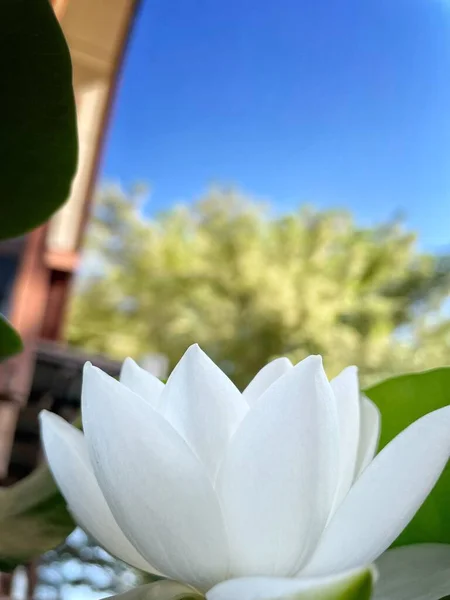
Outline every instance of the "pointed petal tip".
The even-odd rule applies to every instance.
[[[299,362],[295,365],[294,364],[294,368],[302,366],[308,365],[312,368],[317,370],[324,369],[323,364],[323,358],[322,356],[317,354],[318,355],[310,355],[305,358]]]
[[[288,369],[292,367],[293,367],[293,365],[290,359],[287,357],[285,357],[283,356],[273,360],[274,364],[275,362],[279,364],[279,365],[283,365],[284,367]]]
[[[50,413],[51,412],[46,409],[44,409],[40,411],[38,417],[40,422],[43,423],[47,420],[48,420]]]
[[[99,369],[93,365],[90,361],[86,361],[83,366],[82,379],[83,383],[86,379],[92,378],[91,377],[95,376],[95,372]]]
[[[120,371],[120,375],[119,377],[121,380],[125,372],[135,370],[138,366],[138,365],[135,360],[130,357],[126,357],[122,363]]]
[[[141,366],[131,358],[127,357],[124,361],[121,368],[119,380],[120,384],[138,396],[149,402],[155,408],[159,408],[159,401],[161,393],[165,386],[163,382]]]
[[[187,349],[185,353],[185,356],[191,355],[195,356],[202,355],[206,354],[201,348],[199,344],[197,343],[192,343]]]
[[[100,379],[107,382],[112,381],[118,383],[116,379],[100,368],[94,365],[89,361],[84,364],[83,370],[83,380],[93,378]]]
[[[86,362],[83,367],[82,383],[82,387],[83,389],[87,382],[92,381],[96,376],[96,368],[90,362]]]
[[[54,430],[55,426],[55,422],[52,414],[50,411],[44,409],[44,410],[40,411],[38,418],[39,418],[40,430],[40,436],[42,444],[45,448],[45,440],[48,439],[49,434]]]
[[[39,418],[41,429],[41,435],[44,435],[48,432],[54,432],[58,434],[64,435],[68,431],[74,431],[83,435],[82,431],[77,427],[71,423],[61,416],[51,411],[45,409],[40,412],[38,418]]]
[[[198,343],[194,343],[187,347],[185,351],[178,361],[176,366],[187,361],[196,361],[201,358],[207,355],[204,352],[200,347]]]
[[[272,384],[291,370],[292,370],[293,366],[290,360],[286,357],[279,357],[271,361],[261,368],[246,387],[242,393],[243,399],[250,405],[254,403]]]
[[[111,401],[115,394],[109,394],[116,386],[124,387],[121,383],[90,363],[86,363],[84,367],[83,373],[81,395],[81,409],[83,428],[84,430],[86,426],[86,417],[89,405],[100,404]]]
[[[56,460],[60,460],[66,446],[70,447],[77,444],[80,438],[84,437],[82,432],[64,419],[64,418],[50,411],[44,410],[39,414],[40,424],[40,438],[48,463],[52,470]]]
[[[206,364],[210,365],[213,364],[217,366],[207,353],[202,349],[198,343],[194,343],[189,346],[183,355],[178,362],[175,368],[182,364],[188,366],[188,368],[192,368],[193,365],[200,364]]]
[[[44,409],[40,411],[38,416],[40,423],[42,432],[45,428],[47,431],[50,427],[53,429],[56,427],[66,424],[68,424],[67,421],[60,416],[48,410]]]
[[[285,359],[288,361],[295,367],[303,363],[308,362],[315,364],[314,363],[318,364],[323,363],[323,359],[321,355],[317,354],[310,354],[312,355],[308,355],[294,364],[287,358]]]
[[[105,381],[111,381],[118,382],[114,377],[110,375],[105,371],[88,361],[85,364],[83,368],[83,377],[94,377],[103,379]]]

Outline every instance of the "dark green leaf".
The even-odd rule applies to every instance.
[[[380,445],[380,450],[407,426],[427,413],[450,404],[450,367],[419,373],[404,375],[387,380],[366,390],[367,396],[376,403],[382,413],[382,421]],[[450,521],[449,514],[450,492],[450,462],[434,489],[414,518],[395,542],[394,546],[418,543],[435,542],[450,543]]]
[[[22,343],[20,338],[18,334],[4,317],[0,313],[0,360],[1,360],[18,353],[22,350]]]
[[[0,489],[0,571],[10,571],[18,565],[25,563],[62,543],[75,527],[74,521],[67,510],[65,501],[59,492],[46,465],[41,465],[30,475],[11,487]]]
[[[1,190],[0,213],[0,239],[17,236],[47,220],[67,199],[77,160],[76,114],[72,85],[72,72],[68,48],[49,0],[2,0],[0,7],[0,74],[2,82],[2,90],[0,96],[0,170]]]

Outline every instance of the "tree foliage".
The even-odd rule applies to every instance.
[[[359,227],[347,213],[332,211],[319,212],[305,206],[292,214],[272,216],[265,207],[233,190],[213,190],[191,206],[179,206],[151,220],[143,217],[138,195],[109,186],[100,191],[88,237],[85,267],[70,310],[67,333],[70,343],[122,359],[128,354],[138,358],[150,352],[167,354],[172,367],[189,344],[196,342],[242,387],[266,361],[284,354],[296,361],[311,353],[323,354],[328,372],[334,374],[348,364],[357,364],[365,382],[395,373],[445,364],[450,354],[450,321],[445,315],[445,301],[449,290],[450,274],[446,260],[417,251],[415,235],[396,221],[369,228]]]

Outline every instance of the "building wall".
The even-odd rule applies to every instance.
[[[80,234],[84,224],[85,206],[92,192],[92,179],[96,169],[99,143],[103,136],[105,125],[105,113],[108,109],[111,88],[115,85],[118,61],[135,7],[135,2],[130,0],[72,0],[66,8],[61,24],[69,44],[72,58],[74,86],[78,115],[79,149],[79,167],[68,202],[50,222],[47,243],[52,266],[57,266],[57,254],[74,252],[79,248]]]
[[[100,151],[106,128],[125,44],[137,6],[136,0],[72,0],[67,4],[61,22],[72,56],[74,88],[78,115],[79,155],[79,165],[70,196],[64,207],[53,218],[48,227],[46,262],[51,271],[51,276],[48,307],[45,315],[41,334],[45,339],[58,340],[62,336],[64,317],[69,296],[72,276],[78,265],[79,249],[86,223],[99,161]]]

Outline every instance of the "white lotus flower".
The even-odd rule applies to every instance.
[[[412,424],[375,457],[380,425],[379,411],[368,399],[360,396],[356,368],[350,367],[329,383],[319,356],[311,356],[294,366],[286,359],[277,359],[260,371],[242,394],[226,376],[196,345],[189,348],[165,385],[127,358],[119,382],[89,364],[85,366],[82,397],[83,434],[52,413],[42,414],[43,440],[48,461],[59,486],[80,526],[93,535],[106,550],[134,566],[209,591],[208,600],[249,600],[282,597],[265,593],[268,577],[276,586],[305,586],[322,578],[326,581],[376,560],[404,529],[436,483],[450,455],[450,406],[429,414]],[[389,557],[398,551],[385,554],[381,570],[389,571]],[[415,551],[437,552],[434,547]]]

